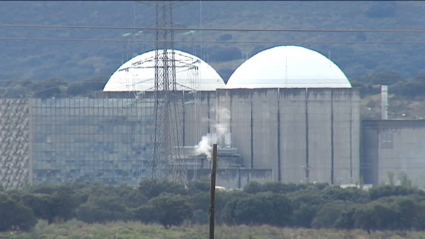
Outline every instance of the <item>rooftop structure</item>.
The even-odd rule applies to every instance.
[[[243,88],[247,89],[260,88],[351,88],[350,82],[340,68],[330,60],[318,52],[299,46],[279,46],[262,51],[255,55],[239,66],[229,79],[226,88]]]
[[[121,66],[114,72],[105,86],[103,92],[143,91],[154,91],[155,73],[155,51],[150,51],[132,58]],[[170,60],[172,59],[171,54],[175,53],[176,78],[177,90],[185,90],[189,91],[193,90],[200,91],[214,91],[218,88],[222,88],[226,85],[220,76],[210,65],[199,58],[190,54],[177,50],[171,51],[170,49],[167,53]]]

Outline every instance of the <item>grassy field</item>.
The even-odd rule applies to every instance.
[[[48,225],[44,222],[40,222],[32,232],[28,233],[6,232],[0,234],[0,239],[137,239],[199,239],[208,238],[208,226],[196,226],[174,227],[168,230],[158,225],[144,225],[134,222],[125,223],[121,222],[106,224],[98,224],[88,225],[84,223],[76,221],[71,221],[60,225]],[[216,238],[219,239],[323,239],[394,239],[403,238],[416,239],[425,238],[425,232],[374,232],[369,235],[363,231],[346,231],[303,229],[294,229],[278,228],[267,226],[258,226],[254,227],[242,226],[231,227],[225,226],[218,226],[216,229]]]

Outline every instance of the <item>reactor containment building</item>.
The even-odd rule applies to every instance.
[[[360,182],[360,119],[358,90],[352,88],[346,76],[334,63],[318,52],[299,46],[277,46],[263,51],[253,56],[238,67],[226,84],[212,67],[198,57],[174,49],[177,89],[174,93],[179,102],[172,123],[175,128],[183,157],[188,180],[200,178],[209,174],[209,163],[206,156],[196,153],[197,146],[204,136],[219,143],[219,161],[217,173],[217,183],[227,188],[240,188],[250,181],[311,182],[326,182],[334,184],[346,184]],[[25,184],[58,183],[83,180],[102,181],[107,183],[136,185],[147,175],[146,171],[152,145],[154,98],[154,51],[137,56],[120,66],[96,98],[74,98],[54,99],[2,100],[2,122],[13,121],[15,112],[19,113],[20,131],[15,133],[11,127],[2,124],[2,141],[10,145],[12,136],[20,139],[17,146],[4,146],[2,150],[0,182],[7,187],[18,187]],[[18,112],[22,108],[26,111]]]

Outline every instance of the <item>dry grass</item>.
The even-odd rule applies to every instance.
[[[19,233],[9,232],[0,234],[0,239],[184,239],[208,239],[208,226],[196,226],[174,227],[167,230],[158,225],[145,225],[135,222],[130,222],[126,223],[120,222],[104,224],[94,224],[90,225],[74,220],[60,225],[48,225],[44,222],[40,222],[31,233]],[[348,231],[320,229],[316,230],[312,229],[300,229],[278,228],[267,226],[257,226],[253,227],[245,226],[238,226],[234,227],[226,226],[218,226],[216,229],[216,238],[221,239],[320,239],[399,239],[403,238],[416,239],[425,239],[425,232],[374,232],[369,235],[365,232],[360,230]]]

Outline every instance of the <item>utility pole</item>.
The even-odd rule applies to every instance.
[[[210,195],[210,208],[209,210],[210,214],[209,233],[209,239],[214,239],[214,235],[215,217],[215,194],[216,178],[217,158],[217,144],[213,144],[212,164],[211,178]]]

